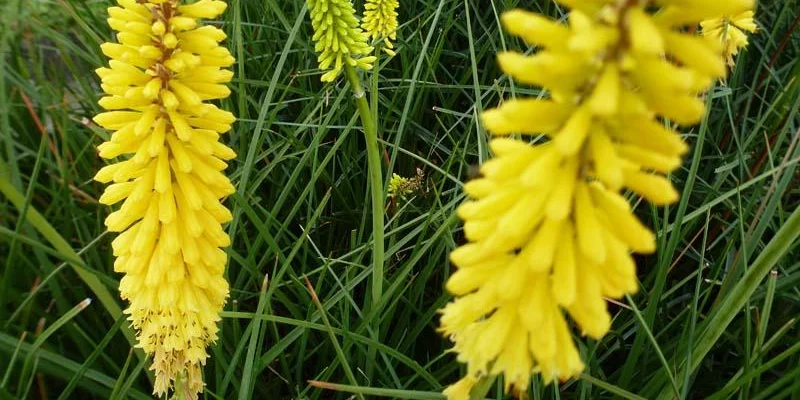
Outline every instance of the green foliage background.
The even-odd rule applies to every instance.
[[[385,175],[425,173],[424,184],[411,197],[387,205],[387,263],[384,302],[369,310],[371,232],[364,143],[352,97],[342,78],[334,85],[320,84],[304,1],[233,0],[221,23],[236,59],[233,94],[223,105],[241,118],[225,141],[240,153],[228,170],[239,191],[226,202],[236,217],[227,228],[233,239],[228,272],[232,292],[223,316],[221,335],[205,371],[207,399],[341,399],[382,395],[402,399],[437,399],[443,386],[455,381],[463,371],[436,330],[438,309],[450,299],[441,289],[451,270],[446,255],[463,239],[453,210],[464,198],[459,186],[487,156],[487,136],[477,121],[480,111],[511,95],[536,95],[539,91],[516,85],[498,72],[493,55],[504,48],[524,49],[524,44],[501,33],[498,13],[519,6],[563,19],[565,11],[549,0],[402,0],[397,58],[381,58],[378,97]],[[726,83],[711,90],[709,120],[684,132],[693,149],[674,180],[683,193],[682,203],[665,209],[639,204],[639,216],[659,233],[659,253],[638,259],[642,289],[636,296],[610,307],[615,317],[612,332],[600,342],[580,340],[587,369],[583,379],[545,387],[536,381],[528,396],[533,399],[675,398],[800,399],[800,250],[793,240],[800,229],[790,215],[800,205],[800,60],[800,3],[795,0],[764,0],[758,7],[759,30]],[[104,20],[108,0],[3,0],[0,4],[0,292],[0,399],[147,399],[151,389],[145,363],[130,347],[116,289],[119,276],[112,271],[111,238],[102,225],[109,209],[96,203],[103,187],[90,179],[103,164],[94,148],[109,135],[88,121],[98,111],[99,87],[92,70],[106,62],[98,47],[112,35]],[[735,289],[748,269],[759,267],[775,271],[744,299]],[[325,391],[308,383],[312,380],[355,386]],[[499,381],[486,394],[492,400],[505,398]],[[721,310],[736,313],[730,325],[718,323]],[[313,303],[304,276],[311,282],[321,304]],[[86,298],[94,300],[87,308],[74,308]]]

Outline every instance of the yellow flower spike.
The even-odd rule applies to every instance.
[[[222,161],[235,158],[233,150],[220,143],[218,132],[227,132],[236,118],[204,101],[228,97],[230,92],[224,84],[231,80],[232,73],[224,69],[234,62],[228,50],[219,46],[226,34],[213,26],[198,26],[199,19],[216,18],[228,7],[223,0],[201,0],[185,6],[178,0],[117,0],[118,6],[108,8],[110,25],[121,43],[104,43],[100,49],[110,58],[109,67],[96,70],[106,94],[98,103],[108,111],[94,117],[96,124],[113,131],[111,140],[98,146],[100,156],[109,159],[127,155],[127,159],[103,167],[94,179],[109,185],[100,199],[101,203],[110,205],[122,202],[121,207],[106,218],[106,227],[113,232],[121,232],[112,244],[115,259],[114,270],[124,274],[120,283],[121,297],[130,303],[126,311],[138,337],[138,345],[153,359],[151,368],[155,373],[154,394],[161,396],[178,389],[182,398],[195,400],[203,389],[202,368],[208,356],[205,348],[216,340],[220,312],[228,295],[228,285],[222,275],[228,258],[220,248],[231,244],[220,224],[230,220],[231,214],[221,203],[221,199],[231,192],[232,184],[221,172],[228,165]]]
[[[366,0],[364,14],[361,26],[373,41],[378,40],[383,40],[383,51],[391,56],[395,56],[394,46],[391,40],[396,40],[396,36],[398,27],[398,15],[397,8],[400,6],[398,0]]]
[[[366,70],[371,69],[376,58],[370,55],[373,49],[367,42],[367,34],[360,28],[351,0],[307,0],[314,34],[312,38],[316,44],[315,49],[318,53],[319,70],[330,70],[321,76],[322,82],[332,82],[340,75],[345,65],[349,65]]]
[[[735,64],[734,58],[740,50],[748,45],[748,39],[745,32],[755,33],[757,29],[754,19],[754,10],[749,10],[733,15],[728,15],[718,18],[706,20],[701,22],[702,34],[707,37],[714,37],[722,43],[728,66],[733,67]]]
[[[613,0],[558,0],[573,9],[565,24],[528,12],[513,9],[501,17],[506,30],[538,48],[530,55],[508,51],[497,55],[501,70],[520,83],[541,86],[544,97],[510,99],[480,116],[485,129],[497,137],[489,143],[493,157],[481,166],[481,177],[464,185],[471,200],[457,208],[467,242],[453,251],[449,259],[457,269],[445,286],[456,298],[442,309],[441,330],[452,342],[458,361],[467,363],[468,375],[444,391],[449,400],[465,400],[476,379],[485,375],[503,375],[507,391],[525,392],[532,374],[540,374],[544,382],[571,379],[585,368],[572,338],[566,316],[576,323],[580,333],[599,340],[610,329],[612,317],[607,311],[606,298],[620,298],[639,290],[633,253],[653,253],[656,249],[656,236],[638,220],[622,191],[628,190],[657,205],[673,203],[679,195],[665,176],[678,168],[688,148],[671,124],[692,125],[699,122],[706,110],[697,95],[726,73],[722,44],[691,34],[687,28],[716,13],[740,10],[752,0],[657,0],[621,3]],[[535,145],[510,135],[543,135]]]

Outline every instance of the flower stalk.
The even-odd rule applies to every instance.
[[[391,8],[389,13],[374,13],[379,9],[368,5],[366,14],[371,16],[365,20],[373,21],[368,25],[374,29],[367,33],[359,23],[354,9],[350,0],[307,0],[314,33],[315,49],[318,53],[319,69],[328,71],[320,78],[324,82],[331,82],[343,72],[351,87],[354,99],[364,131],[367,150],[368,171],[371,202],[373,235],[372,264],[373,269],[371,286],[370,309],[375,311],[382,298],[384,271],[384,192],[378,140],[377,115],[377,55],[371,55],[375,48],[367,43],[369,36],[378,33],[375,28],[388,26],[382,21],[386,15],[396,15]],[[358,73],[358,69],[375,72],[371,82],[372,102],[368,101]],[[374,326],[373,335],[378,338],[378,327]],[[389,34],[385,29],[379,32]]]
[[[354,98],[364,130],[367,154],[369,181],[371,196],[373,239],[372,259],[373,269],[371,291],[371,309],[375,309],[380,301],[383,293],[384,259],[384,200],[382,171],[378,141],[377,124],[374,115],[366,98],[366,94],[362,85],[356,69],[347,65],[344,69],[347,79],[351,86]],[[376,333],[378,327],[374,327]]]

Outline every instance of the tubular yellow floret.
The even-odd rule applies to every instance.
[[[321,76],[322,82],[331,82],[337,78],[346,64],[369,71],[376,57],[368,55],[374,50],[367,42],[367,35],[359,26],[355,11],[350,0],[307,0],[314,34],[312,38],[316,44],[315,51],[319,53],[318,60],[320,70],[330,70]]]
[[[457,209],[468,243],[453,251],[449,260],[458,268],[445,287],[457,297],[442,310],[441,331],[453,341],[458,361],[468,364],[468,375],[444,391],[449,400],[466,400],[479,378],[489,375],[503,375],[507,390],[526,391],[533,373],[540,373],[544,382],[574,378],[585,368],[570,333],[566,314],[576,323],[583,335],[598,339],[606,334],[612,322],[604,298],[619,298],[639,289],[632,252],[651,253],[657,248],[654,234],[638,220],[621,192],[627,189],[657,205],[672,203],[679,197],[666,175],[678,168],[687,148],[676,131],[659,121],[662,117],[682,125],[697,124],[706,111],[698,95],[716,79],[724,77],[726,70],[720,42],[689,34],[686,26],[695,26],[706,18],[753,6],[751,0],[661,0],[630,2],[607,0],[559,0],[572,9],[566,25],[527,11],[514,10],[503,14],[502,21],[509,32],[539,47],[531,56],[508,51],[497,56],[501,69],[518,81],[543,87],[549,95],[540,99],[511,99],[481,116],[486,129],[494,135],[545,135],[546,139],[536,144],[505,137],[494,138],[490,144],[495,157],[481,166],[482,176],[464,186],[471,199]]]
[[[118,43],[104,43],[100,49],[110,58],[109,67],[97,69],[106,95],[98,103],[109,111],[96,115],[94,122],[114,132],[109,141],[99,146],[100,157],[111,159],[121,156],[127,158],[104,167],[94,176],[97,181],[111,184],[99,200],[104,204],[123,204],[105,220],[108,230],[120,233],[112,243],[115,257],[114,270],[124,274],[120,284],[121,297],[130,302],[126,312],[138,335],[138,345],[151,357],[155,378],[154,393],[160,396],[179,389],[181,398],[196,399],[203,388],[202,368],[208,356],[205,348],[217,338],[219,314],[228,295],[228,285],[222,275],[228,258],[220,248],[231,243],[221,226],[233,217],[220,201],[235,189],[222,172],[236,153],[219,141],[219,134],[229,130],[236,117],[206,101],[228,97],[230,91],[224,84],[231,80],[233,74],[224,68],[231,66],[235,59],[218,43],[226,38],[224,32],[212,26],[198,26],[198,18],[217,18],[227,8],[224,1],[202,0],[183,6],[179,0],[117,0],[118,6],[108,8],[110,26],[117,31]]]
[[[373,41],[381,39],[384,43],[383,50],[390,55],[395,55],[394,46],[391,41],[396,39],[396,32],[398,28],[398,15],[397,8],[400,6],[398,0],[366,0],[364,15],[362,22],[362,28],[369,36]]]

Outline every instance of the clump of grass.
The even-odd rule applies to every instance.
[[[451,272],[446,255],[464,240],[453,209],[464,200],[460,185],[487,156],[487,136],[477,121],[478,113],[506,98],[539,94],[501,77],[493,59],[499,50],[525,46],[500,31],[499,13],[518,4],[513,1],[412,0],[401,3],[396,57],[381,57],[379,102],[382,164],[385,182],[395,173],[408,177],[424,171],[423,189],[388,207],[386,226],[386,265],[381,300],[375,307],[363,308],[370,286],[371,219],[362,128],[346,82],[323,86],[314,60],[310,26],[303,2],[231,1],[224,20],[212,22],[227,33],[236,60],[232,97],[220,105],[241,117],[227,144],[241,156],[227,169],[238,190],[227,202],[235,217],[227,229],[233,240],[228,271],[232,295],[222,315],[220,338],[205,369],[206,398],[272,398],[347,399],[354,393],[403,399],[436,399],[442,387],[462,374],[439,333],[437,310],[449,300],[441,288]],[[682,191],[681,204],[661,210],[640,203],[636,214],[657,233],[659,252],[637,260],[642,292],[612,307],[613,329],[605,338],[579,347],[588,368],[582,378],[547,387],[533,381],[529,398],[701,398],[792,399],[800,390],[800,333],[796,325],[800,307],[798,248],[790,234],[799,203],[800,39],[797,2],[770,0],[759,3],[757,21],[761,27],[738,57],[733,75],[710,91],[708,119],[685,135],[693,147],[673,181]],[[130,351],[128,323],[119,312],[118,282],[103,221],[109,210],[97,203],[103,187],[90,179],[102,164],[94,148],[109,137],[87,120],[98,112],[99,85],[87,71],[104,62],[98,46],[111,35],[102,17],[110,1],[8,1],[0,3],[0,160],[0,398],[150,398],[151,383],[143,360]],[[565,17],[552,1],[538,0],[524,6],[556,18]],[[741,289],[758,271],[776,271],[750,292]],[[502,382],[489,388],[488,398],[503,399]],[[86,308],[74,308],[86,298],[96,299]],[[351,370],[358,385],[350,385],[346,371]]]

